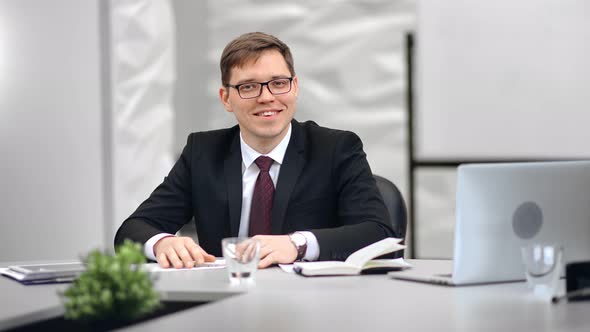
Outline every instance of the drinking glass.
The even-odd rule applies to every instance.
[[[532,288],[535,294],[554,296],[559,289],[559,282],[563,267],[563,247],[558,244],[533,244],[521,248],[522,257],[525,268],[525,273],[527,282],[530,288]]]
[[[229,279],[232,284],[255,284],[255,277],[260,257],[260,241],[247,237],[233,237],[231,238],[226,238],[222,240],[222,251],[226,262]]]

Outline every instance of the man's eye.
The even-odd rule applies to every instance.
[[[245,84],[240,86],[240,90],[245,92],[255,90],[257,88],[257,84]]]
[[[274,81],[271,83],[273,87],[275,87],[279,88],[283,87],[288,84],[286,83],[289,81],[285,80],[276,80],[278,81]]]

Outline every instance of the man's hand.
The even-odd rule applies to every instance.
[[[265,268],[273,264],[286,264],[294,262],[297,257],[297,250],[295,246],[291,241],[288,235],[258,235],[253,238],[260,241],[261,246],[260,253],[261,259],[258,266],[260,268]]]
[[[167,268],[171,267],[178,268],[191,268],[197,265],[203,264],[205,262],[214,262],[216,258],[206,252],[189,237],[179,237],[171,236],[169,237],[165,237],[156,242],[154,246],[154,253],[158,263],[163,268]]]

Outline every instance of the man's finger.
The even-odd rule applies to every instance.
[[[214,262],[216,261],[216,257],[213,255],[207,253],[204,249],[200,248],[203,257],[205,262]]]
[[[243,261],[244,258],[242,257],[246,256],[248,248],[249,242],[247,241],[241,241],[235,245],[235,255],[237,260],[242,261]]]
[[[182,247],[177,250],[177,253],[182,262],[184,267],[191,268],[195,265],[195,261],[191,255],[186,247]]]
[[[273,249],[269,246],[268,245],[260,249],[260,258],[263,259],[267,256],[273,252]]]
[[[243,253],[242,260],[243,264],[252,260],[255,253],[257,243],[253,241],[247,243]]]
[[[259,262],[258,267],[259,269],[265,268],[275,263],[274,254],[274,252],[272,252],[269,254],[263,259]]]
[[[178,256],[174,248],[172,247],[171,247],[166,251],[166,255],[171,265],[178,269],[183,267],[183,263],[182,262]]]
[[[204,259],[203,255],[204,251],[197,245],[195,244],[188,247],[188,249],[190,254],[192,258],[196,265],[199,265],[203,263],[205,259]]]
[[[165,253],[164,252],[160,252],[158,255],[157,260],[158,264],[163,268],[169,268],[171,265],[167,258]]]

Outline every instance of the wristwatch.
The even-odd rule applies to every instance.
[[[298,232],[295,232],[288,235],[291,241],[297,250],[297,255],[296,260],[300,260],[305,256],[307,249],[307,241],[306,237],[302,234]]]

